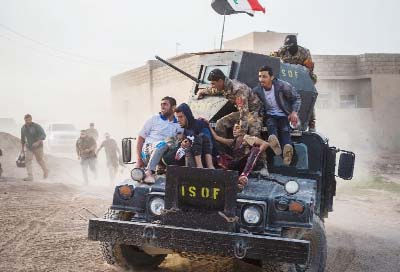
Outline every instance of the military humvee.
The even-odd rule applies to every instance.
[[[273,68],[278,77],[291,83],[302,96],[302,104],[299,116],[302,126],[291,134],[295,151],[295,158],[290,166],[284,166],[280,157],[269,156],[269,175],[265,176],[255,170],[249,177],[249,183],[240,193],[237,188],[238,173],[234,171],[199,169],[175,166],[168,166],[166,176],[159,176],[153,186],[142,183],[143,173],[141,169],[133,169],[130,178],[116,186],[112,204],[104,219],[91,219],[89,223],[89,239],[100,241],[106,262],[131,268],[140,267],[157,267],[169,253],[179,253],[185,256],[202,256],[206,259],[215,256],[227,257],[260,266],[265,271],[324,271],[327,254],[327,243],[323,221],[332,209],[336,188],[336,176],[346,179],[352,179],[355,157],[354,153],[340,150],[328,144],[328,139],[321,134],[306,131],[306,126],[318,94],[305,67],[281,63],[279,59],[264,55],[239,51],[220,51],[200,54],[200,69],[197,77],[188,74],[162,59],[158,59],[194,80],[195,84],[191,94],[190,104],[195,116],[206,117],[212,122],[236,109],[224,97],[208,97],[198,101],[195,96],[198,90],[207,86],[207,75],[213,68],[220,68],[230,79],[236,79],[254,88],[258,82],[258,68],[266,64]],[[124,162],[131,162],[131,138],[125,138],[122,143]],[[336,170],[336,157],[340,153],[338,172]]]

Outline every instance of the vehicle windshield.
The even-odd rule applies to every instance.
[[[225,75],[227,77],[229,77],[230,70],[231,66],[229,65],[214,65],[210,66],[207,66],[204,73],[203,80],[204,83],[208,84],[211,82],[208,80],[208,76],[211,71],[217,68],[221,70]]]
[[[74,125],[70,124],[54,124],[50,126],[53,131],[76,131],[76,129]]]

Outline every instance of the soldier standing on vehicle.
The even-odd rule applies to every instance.
[[[136,154],[137,158],[136,167],[140,168],[147,167],[145,172],[146,176],[143,182],[150,183],[154,183],[155,179],[154,175],[157,167],[163,155],[168,150],[168,146],[165,140],[170,137],[174,137],[179,133],[183,131],[180,127],[174,115],[174,111],[176,107],[176,100],[172,97],[167,96],[161,99],[161,108],[159,113],[151,117],[144,125],[137,138]]]
[[[247,85],[236,80],[232,80],[225,76],[223,72],[219,69],[214,69],[209,74],[208,79],[211,83],[211,88],[202,89],[198,93],[198,100],[208,95],[222,95],[237,107],[238,111],[228,114],[217,121],[215,130],[219,136],[227,137],[227,129],[232,128],[238,121],[241,128],[241,135],[248,134],[254,136],[260,136],[262,127],[262,118],[261,114],[262,110],[262,103],[259,98]]]
[[[82,168],[82,172],[84,180],[84,184],[87,185],[88,183],[88,175],[87,171],[89,167],[93,173],[96,180],[97,178],[97,170],[96,166],[97,162],[96,157],[96,151],[97,145],[95,140],[93,137],[89,136],[86,130],[81,130],[80,135],[76,143],[76,151]]]
[[[283,146],[283,161],[285,165],[289,165],[291,163],[293,154],[293,148],[290,136],[290,122],[294,128],[296,127],[298,122],[298,112],[300,108],[301,102],[300,96],[290,84],[274,77],[272,68],[268,66],[264,66],[259,69],[259,80],[260,84],[252,90],[262,99],[266,117],[266,125],[269,136],[274,135],[279,138],[281,146]]]
[[[284,46],[277,51],[272,53],[271,55],[281,58],[282,61],[286,63],[301,65],[306,67],[309,71],[310,76],[315,85],[317,81],[317,76],[313,73],[314,68],[314,64],[311,57],[310,51],[306,48],[298,45],[297,43],[297,39],[296,35],[287,35],[284,42]],[[311,117],[310,118],[308,126],[310,131],[316,131],[316,126],[315,109],[313,108]]]
[[[33,181],[34,177],[33,176],[32,165],[33,157],[35,157],[38,163],[43,171],[43,177],[45,180],[48,176],[49,171],[44,160],[43,143],[46,137],[46,135],[43,129],[39,124],[32,122],[32,117],[30,114],[26,114],[24,117],[25,124],[21,127],[21,153],[25,155],[25,159],[27,172],[28,176],[22,180],[27,181]]]
[[[111,182],[113,182],[116,176],[118,170],[119,162],[119,158],[121,154],[117,144],[115,140],[111,138],[109,133],[105,133],[105,139],[101,144],[96,153],[97,155],[101,149],[104,148],[106,155],[106,161],[109,172],[109,177]]]
[[[97,142],[99,134],[98,133],[97,129],[95,129],[93,121],[91,124],[90,122],[90,128],[86,130],[88,135],[89,136],[93,137],[96,142]]]

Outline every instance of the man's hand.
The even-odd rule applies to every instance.
[[[142,159],[143,158],[137,158],[137,161],[135,165],[136,168],[143,168],[144,167],[144,163]]]
[[[240,190],[241,188],[241,190],[246,186],[248,182],[248,178],[245,176],[240,176],[238,180],[238,186]]]
[[[36,148],[40,145],[41,141],[41,140],[37,141],[32,144],[32,147]]]
[[[289,122],[291,123],[294,128],[296,128],[298,123],[298,117],[297,112],[292,112],[288,117]]]
[[[78,154],[77,159],[80,160],[81,160],[81,158]]]
[[[205,95],[204,91],[203,90],[199,90],[197,94],[198,98],[197,96],[197,99],[202,99]]]

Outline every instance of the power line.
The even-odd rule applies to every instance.
[[[136,66],[136,64],[131,62],[121,62],[102,60],[84,56],[70,52],[54,47],[48,45],[42,42],[38,41],[18,32],[5,25],[1,23],[0,22],[0,27],[10,32],[19,37],[29,41],[38,45],[46,48],[52,51],[54,51],[70,57],[77,58],[83,60],[87,62],[91,62],[96,64],[113,65],[126,66],[124,67],[131,66]]]

